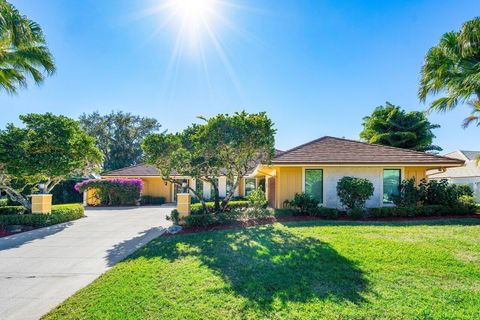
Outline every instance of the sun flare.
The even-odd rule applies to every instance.
[[[173,14],[183,30],[189,38],[191,42],[196,42],[205,33],[212,29],[212,24],[216,21],[214,21],[218,16],[218,1],[214,0],[171,0],[171,9]]]

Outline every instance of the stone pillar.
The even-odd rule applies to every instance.
[[[179,212],[179,216],[180,220],[184,219],[186,216],[190,215],[191,210],[190,209],[191,199],[191,195],[188,193],[178,193],[177,196],[177,211]]]
[[[32,209],[32,213],[37,214],[49,214],[51,213],[52,205],[52,195],[50,194],[32,194],[31,197]]]

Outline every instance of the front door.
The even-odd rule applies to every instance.
[[[268,178],[268,193],[267,198],[268,196],[268,205],[273,208],[275,207],[275,188],[276,186],[275,181],[275,177],[272,177]]]

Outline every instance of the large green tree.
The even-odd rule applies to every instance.
[[[19,87],[26,87],[28,79],[31,78],[37,84],[42,83],[46,75],[50,75],[54,73],[55,69],[53,58],[46,45],[46,42],[41,28],[38,24],[22,14],[12,5],[5,0],[0,0],[0,88],[10,93],[16,93]]]
[[[50,113],[44,114],[28,114],[19,117],[24,126],[18,127],[9,123],[5,130],[0,130],[0,190],[5,192],[12,200],[20,203],[30,210],[30,204],[23,191],[36,188],[37,184],[41,182],[45,183],[45,190],[48,194],[58,183],[67,178],[84,175],[94,170],[101,162],[102,156],[95,144],[94,138],[87,135],[85,131],[81,129],[78,122],[64,116],[57,116]]]
[[[375,108],[371,115],[363,118],[363,130],[360,134],[361,139],[365,140],[369,143],[379,144],[389,146],[409,149],[426,152],[427,151],[442,151],[440,147],[432,144],[434,136],[432,130],[440,127],[439,125],[431,124],[424,113],[416,111],[406,112],[399,107],[387,102],[386,105]]]
[[[137,164],[142,161],[143,153],[141,147],[141,143],[146,135],[159,130],[161,126],[156,119],[125,113],[120,111],[116,112],[112,111],[110,114],[102,115],[98,112],[94,112],[90,114],[82,114],[79,119],[82,128],[90,135],[96,138],[97,147],[100,149],[104,156],[103,169],[107,171],[121,168]]]
[[[187,176],[209,183],[214,191],[215,211],[223,211],[232,197],[242,178],[246,176],[254,164],[261,163],[269,163],[273,157],[275,151],[274,146],[274,138],[275,130],[272,122],[265,113],[254,113],[240,112],[232,115],[220,114],[209,119],[201,118],[204,122],[200,124],[194,124],[179,133],[161,133],[148,135],[142,145],[148,163],[155,165],[164,179],[181,186],[181,181],[175,179],[172,173],[182,176]],[[232,182],[230,190],[220,203],[218,181],[219,176],[226,176],[228,181]],[[197,193],[195,189],[190,186],[187,188],[200,199],[205,209],[205,205],[202,195]]]
[[[421,70],[421,75],[420,88],[418,94],[420,100],[424,102],[430,94],[434,95],[441,94],[442,96],[434,100],[430,106],[430,110],[445,111],[455,108],[459,103],[480,101],[480,19],[478,17],[463,24],[461,30],[457,32],[447,32],[441,38],[438,44],[430,49],[426,55],[424,63]]]

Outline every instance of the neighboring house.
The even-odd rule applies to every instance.
[[[270,207],[281,208],[286,200],[291,200],[296,193],[306,192],[317,198],[324,207],[341,207],[336,190],[337,183],[343,176],[351,176],[368,179],[374,184],[374,194],[367,202],[367,207],[376,207],[386,205],[392,205],[392,195],[398,193],[401,180],[414,177],[417,182],[426,177],[426,170],[442,170],[453,167],[458,167],[464,165],[464,160],[457,159],[404,149],[370,144],[327,136],[296,147],[284,152],[277,152],[270,165],[258,164],[246,178],[241,181],[239,188],[234,193],[238,196],[244,196],[255,187],[261,187],[265,189]],[[146,165],[141,165],[108,172],[102,175],[103,178],[112,177],[135,177],[142,178],[145,183],[144,194],[148,195],[165,197],[167,202],[174,201],[179,188],[161,179],[156,168]],[[219,177],[220,196],[225,196],[227,185],[225,177]],[[200,188],[203,192],[204,197],[208,198],[210,194],[210,186],[204,182]],[[184,180],[196,189],[200,186],[193,179],[179,176],[178,179]]]
[[[428,172],[428,178],[436,180],[447,179],[449,183],[463,185],[469,185],[474,192],[476,202],[480,202],[480,168],[477,164],[476,160],[480,155],[480,151],[470,151],[459,150],[446,154],[445,156],[465,161],[465,165],[461,167],[449,168],[443,171],[433,170]]]

